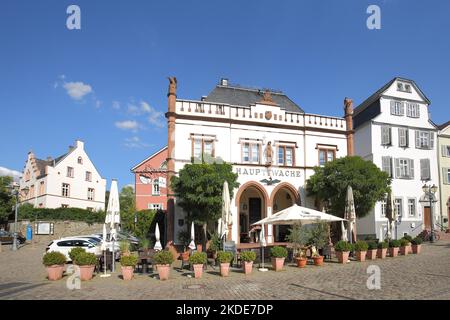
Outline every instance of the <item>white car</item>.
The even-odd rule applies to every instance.
[[[75,236],[70,238],[74,238],[85,239],[99,243],[101,246],[102,238],[96,235],[84,235],[82,236]],[[120,244],[118,241],[114,243],[115,253],[120,251]],[[112,251],[113,245],[113,243],[107,241],[106,244],[106,248],[111,251]]]
[[[69,253],[73,248],[80,247],[84,248],[87,252],[95,254],[96,256],[100,256],[102,252],[101,247],[99,243],[93,240],[87,238],[67,237],[68,238],[63,238],[56,240],[54,240],[47,246],[46,251],[48,252],[52,251],[56,252],[60,252],[66,256],[67,261],[71,261]]]

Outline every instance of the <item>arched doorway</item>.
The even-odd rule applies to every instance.
[[[291,184],[287,183],[282,183],[275,188],[272,192],[270,200],[271,201],[272,209],[273,214],[274,214],[295,204],[300,204],[300,197],[299,193]],[[273,230],[274,238],[274,242],[285,242],[288,231],[291,226],[287,225],[275,225]]]
[[[269,198],[263,186],[256,182],[248,182],[240,187],[236,195],[236,206],[238,214],[237,220],[238,222],[238,243],[249,243],[257,241],[257,234],[253,232],[250,232],[252,229],[251,225],[267,216],[267,207],[269,203]]]

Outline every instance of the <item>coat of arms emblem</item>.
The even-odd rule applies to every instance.
[[[271,111],[267,111],[266,110],[265,115],[266,120],[270,120],[272,117],[272,112]]]

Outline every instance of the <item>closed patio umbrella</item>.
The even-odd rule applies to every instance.
[[[110,241],[112,241],[112,272],[116,271],[115,270],[115,242],[117,239],[117,232],[116,228],[120,222],[120,208],[118,188],[116,179],[113,179],[111,184],[110,195],[108,202],[106,217],[105,222],[110,224]]]
[[[160,231],[158,223],[156,223],[155,232],[155,234],[156,242],[154,247],[155,251],[158,251],[162,250],[162,246],[160,240]]]
[[[346,241],[348,241],[347,231],[344,225],[344,223],[345,222],[341,221],[341,240]]]
[[[349,221],[348,222],[349,239],[351,243],[355,241],[356,241],[356,231],[355,233],[356,215],[352,187],[349,185],[347,188],[345,211],[344,218]]]
[[[106,223],[104,223],[103,226],[102,238],[101,249],[103,251],[104,255],[104,274],[99,277],[108,277],[111,275],[106,273],[107,265],[107,258],[106,254],[107,246],[107,230]]]
[[[224,235],[228,234],[228,224],[232,224],[232,220],[228,219],[232,219],[230,209],[230,200],[229,189],[227,181],[224,181],[222,196],[222,211],[221,218],[219,218],[218,223],[218,233],[221,240]]]
[[[392,236],[392,232],[393,220],[394,222],[396,220],[396,216],[394,208],[393,201],[392,191],[391,191],[387,194],[386,203],[385,215],[388,221],[388,224],[386,236],[390,240]]]
[[[262,255],[261,254],[262,263],[262,267],[257,270],[264,272],[269,270],[264,266],[264,247],[266,247],[267,243],[266,245],[265,232],[265,227],[263,223],[261,226],[260,237],[259,241],[260,240]]]
[[[195,241],[195,233],[194,222],[192,222],[191,227],[191,241],[188,247],[192,250],[194,250],[196,248]]]

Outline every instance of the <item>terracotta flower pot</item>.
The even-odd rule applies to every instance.
[[[65,265],[53,265],[47,267],[48,280],[53,280],[51,281],[59,280],[61,279],[63,274]]]
[[[317,266],[323,266],[323,261],[324,257],[322,256],[315,256],[317,257],[313,257],[314,265]]]
[[[194,264],[193,266],[194,270],[194,274],[195,278],[200,278],[202,277],[203,269],[203,264]]]
[[[305,267],[307,263],[307,259],[305,258],[296,258],[296,261],[297,267],[302,268],[304,268]]]
[[[343,264],[348,262],[349,251],[338,251],[337,250],[336,255],[338,259],[338,262]]]
[[[377,257],[381,259],[382,259],[386,258],[387,252],[387,248],[382,248],[384,249],[377,249]]]
[[[253,265],[253,261],[247,262],[248,261],[244,261],[244,265],[243,270],[244,268],[244,274],[248,275],[249,274],[252,272]]]
[[[220,263],[220,272],[222,277],[228,277],[229,273],[230,263]]]
[[[157,268],[160,280],[167,280],[169,279],[170,271],[170,264],[167,264],[163,265],[157,265]]]
[[[356,255],[357,261],[362,262],[364,262],[366,257],[367,251],[356,251]]]
[[[400,248],[400,254],[403,255],[408,255],[409,251],[409,246],[403,246],[401,247]]]
[[[408,245],[408,250],[409,254],[412,254],[413,253],[412,249],[412,245],[410,245],[412,244]]]
[[[197,244],[197,250],[198,252],[202,252],[202,244]]]
[[[368,260],[375,260],[377,256],[377,249],[371,249],[373,250],[368,250],[366,256]]]
[[[389,254],[391,257],[395,257],[399,255],[398,254],[399,248],[397,247],[392,247],[390,248],[389,249]]]
[[[413,254],[419,254],[421,250],[421,245],[412,245],[412,250]]]
[[[131,280],[133,277],[134,271],[134,267],[132,266],[122,266],[121,269],[122,275],[124,280]]]
[[[283,269],[285,258],[271,258],[272,266],[275,271],[281,271]]]
[[[86,265],[82,266],[78,266],[80,271],[80,279],[83,281],[91,280],[93,276],[94,268],[95,270],[95,265]]]

